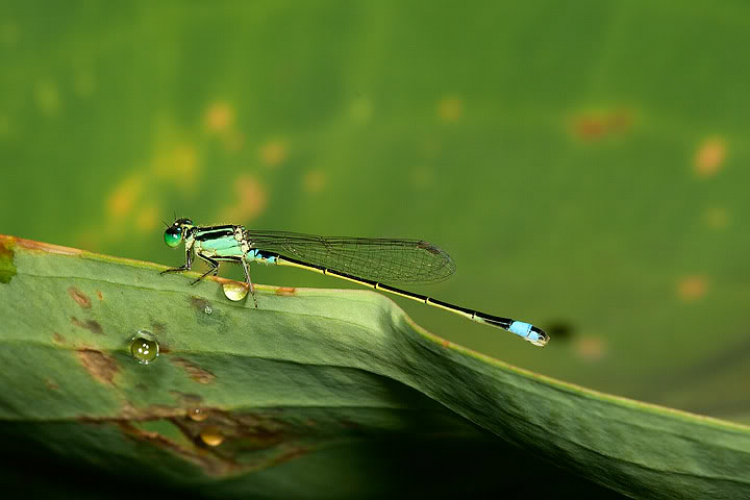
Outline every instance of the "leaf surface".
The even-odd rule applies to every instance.
[[[569,492],[615,498],[741,498],[750,492],[750,433],[747,427],[602,394],[544,377],[464,349],[418,327],[389,299],[371,291],[296,289],[258,286],[257,309],[250,300],[232,303],[223,296],[221,278],[190,286],[192,276],[159,276],[162,267],[4,236],[0,238],[0,350],[1,373],[0,418],[9,449],[44,450],[44,456],[110,473],[114,477],[137,475],[140,484],[226,496],[303,497],[402,494],[498,493],[523,490],[530,494]],[[158,338],[161,355],[149,365],[138,364],[129,353],[131,339],[140,330],[148,330]]]

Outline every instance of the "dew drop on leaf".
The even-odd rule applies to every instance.
[[[208,426],[201,431],[200,435],[201,439],[206,445],[214,447],[220,445],[224,441],[224,437],[221,433],[218,427],[214,426]]]
[[[208,411],[204,410],[200,408],[192,408],[188,410],[187,416],[192,420],[199,422],[203,421],[207,419],[209,414]]]
[[[141,364],[147,365],[156,359],[159,355],[159,346],[158,342],[153,334],[146,330],[139,330],[135,336],[131,340],[130,350],[133,357]]]
[[[245,283],[233,281],[223,283],[223,290],[226,297],[230,300],[235,301],[239,301],[245,298],[248,294],[249,290],[249,286]]]

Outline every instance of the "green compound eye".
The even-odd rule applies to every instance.
[[[170,226],[165,232],[164,236],[164,240],[167,246],[174,248],[178,246],[181,242],[182,238],[182,228],[180,227]]]

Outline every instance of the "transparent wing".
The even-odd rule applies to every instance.
[[[443,280],[455,273],[455,264],[447,253],[439,247],[421,240],[401,239],[337,237],[328,237],[280,231],[246,230],[245,235],[252,247],[271,252],[296,260],[359,277],[383,282],[418,283],[429,283]]]

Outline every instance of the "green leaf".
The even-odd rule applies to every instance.
[[[568,493],[606,498],[740,498],[750,493],[750,428],[598,393],[534,374],[452,344],[416,326],[391,300],[373,292],[257,287],[258,308],[249,300],[234,303],[224,298],[221,278],[190,286],[192,276],[159,276],[162,266],[93,254],[9,237],[0,237],[0,313],[1,415],[7,465],[2,473],[13,485],[14,469],[42,459],[106,476],[113,494],[183,491],[237,498],[253,495],[273,497],[494,494],[521,491],[532,496]],[[152,331],[160,344],[160,356],[148,365],[139,364],[130,354],[130,341],[139,330]],[[57,493],[85,494],[88,484],[76,471]]]

